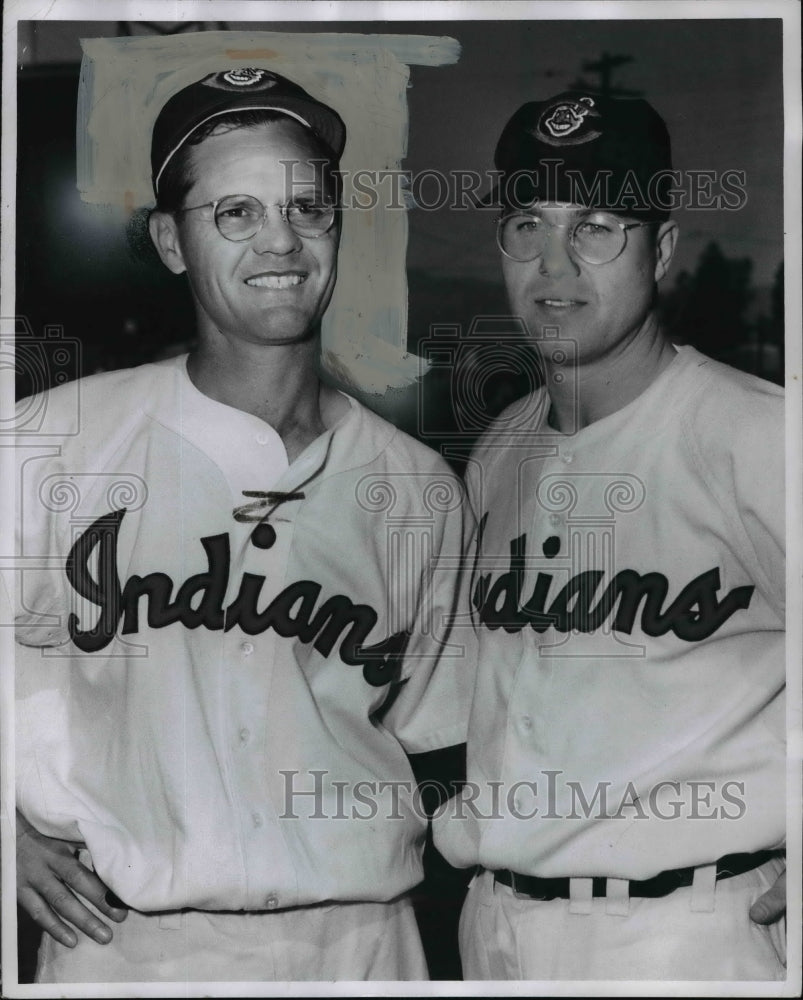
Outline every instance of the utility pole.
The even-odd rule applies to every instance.
[[[612,81],[613,71],[624,64],[634,61],[634,57],[622,54],[614,55],[604,52],[598,60],[585,60],[582,65],[582,72],[596,75],[599,79],[599,84],[591,84],[581,77],[572,84],[570,89],[587,91],[605,97],[642,97],[642,91],[615,86]]]

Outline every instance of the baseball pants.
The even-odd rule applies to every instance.
[[[678,889],[663,898],[628,898],[626,891],[611,894],[612,880],[621,891],[626,883],[609,879],[608,897],[588,898],[581,885],[589,879],[572,880],[578,887],[574,899],[535,900],[516,896],[511,888],[494,882],[493,872],[482,871],[472,882],[460,920],[460,945],[464,980],[718,980],[740,981],[777,980],[785,978],[785,920],[765,928],[749,920],[749,907],[772,884],[785,865],[782,859],[772,858],[756,869],[713,883],[712,865],[696,870],[694,885]]]
[[[193,910],[159,914],[146,914],[131,910],[123,924],[111,924],[114,936],[110,943],[101,946],[82,934],[75,948],[65,948],[45,933],[40,948],[36,978],[37,983],[333,981],[338,980],[414,980],[429,978],[412,905],[408,898],[401,897],[388,903],[365,902],[310,906],[269,912],[210,912]]]

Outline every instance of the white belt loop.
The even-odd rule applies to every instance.
[[[591,914],[593,907],[593,878],[575,877],[569,879],[569,891],[570,895],[569,908],[569,913],[584,914]]]
[[[630,909],[629,880],[609,877],[606,881],[606,913],[614,915],[627,916]]]
[[[182,926],[183,914],[181,910],[163,912],[158,915],[158,925],[161,930],[180,930]]]
[[[716,863],[697,867],[694,872],[690,908],[692,912],[714,912],[717,868]]]

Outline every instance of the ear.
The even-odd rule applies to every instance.
[[[148,223],[151,239],[163,263],[173,274],[182,274],[186,269],[181,249],[177,223],[174,216],[169,213],[154,210],[150,215]]]
[[[678,224],[672,220],[667,220],[659,226],[656,236],[656,255],[655,278],[656,282],[660,280],[666,275],[675,251],[678,235]]]

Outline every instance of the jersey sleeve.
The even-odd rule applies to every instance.
[[[733,466],[733,492],[737,500],[737,513],[745,535],[749,555],[755,560],[764,587],[774,607],[783,618],[785,603],[785,462],[783,412],[780,406],[775,414],[768,414],[764,420],[744,430],[744,458]]]
[[[696,419],[686,424],[686,440],[701,475],[714,495],[751,576],[781,620],[785,617],[785,449],[784,402],[782,390],[756,379],[742,382],[736,374],[737,384],[729,393],[708,391]]]
[[[470,619],[460,614],[465,578],[463,554],[474,527],[474,520],[464,497],[459,508],[446,516],[438,551],[433,553],[420,598],[415,624],[406,649],[401,684],[382,723],[395,735],[408,753],[420,753],[455,745],[465,742],[476,669],[476,640]]]

